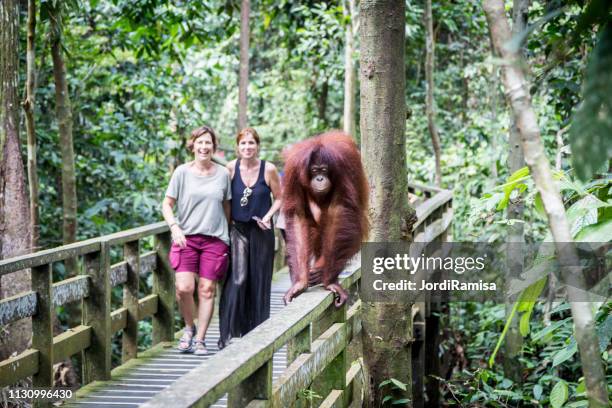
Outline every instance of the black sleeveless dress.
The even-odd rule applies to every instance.
[[[265,161],[261,160],[258,178],[255,184],[248,191],[242,180],[240,172],[240,160],[237,160],[232,183],[232,224],[230,228],[231,254],[231,267],[225,281],[221,295],[219,315],[220,319],[220,334],[219,347],[223,348],[232,337],[241,337],[265,320],[269,318],[271,286],[274,258],[274,237],[273,228],[263,231],[251,217],[263,218],[272,205],[271,190],[265,181]]]

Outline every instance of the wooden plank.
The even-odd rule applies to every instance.
[[[157,294],[152,294],[138,300],[138,315],[141,320],[149,316],[153,316],[157,313],[159,305],[159,298]]]
[[[104,236],[103,238],[111,245],[120,245],[146,237],[166,232],[169,230],[167,224],[163,221],[127,230]]]
[[[353,338],[357,337],[361,331],[361,306],[362,302],[359,298],[347,311],[347,320],[346,318],[348,328],[347,329],[347,342],[351,342]]]
[[[89,295],[89,278],[84,275],[79,275],[53,284],[53,306],[55,307],[63,305],[74,301],[81,300]]]
[[[121,285],[127,281],[127,261],[121,261],[121,262],[111,265],[110,277],[110,281],[111,287],[115,287]]]
[[[451,206],[443,215],[442,218],[438,218],[427,225],[422,225],[422,231],[415,234],[414,239],[415,243],[431,242],[438,237],[443,235],[448,230],[452,223],[453,215],[453,211]]]
[[[111,286],[114,287],[127,282],[128,276],[128,265],[126,261],[122,261],[115,264],[111,265],[111,275],[110,273]],[[140,256],[140,276],[144,277],[156,270],[157,266],[157,262],[156,251],[150,251]]]
[[[356,379],[361,373],[362,365],[361,367],[362,358],[354,360],[346,374],[345,399],[345,406],[350,406],[354,402],[358,402],[361,398],[361,391],[363,384],[356,383]]]
[[[421,204],[415,208],[417,217],[417,222],[413,226],[413,230],[415,230],[432,214],[438,209],[442,207],[447,203],[452,200],[452,192],[448,190],[443,190]]]
[[[19,294],[0,300],[0,326],[3,326],[9,323],[28,317],[35,315],[37,304],[37,298],[36,293],[32,291],[29,291],[24,293]]]
[[[153,345],[165,341],[172,341],[174,338],[174,318],[175,296],[175,271],[171,268],[168,256],[171,244],[170,233],[164,232],[155,236],[155,244],[158,267],[153,275],[153,292],[159,296],[158,308],[156,313],[153,317]]]
[[[282,313],[274,315],[243,337],[241,341],[229,345],[210,359],[207,364],[199,367],[184,375],[180,381],[173,384],[141,407],[192,406],[196,404],[203,406],[212,404],[269,360],[276,350],[280,349],[287,341],[301,331],[322,313],[333,301],[333,294],[319,287],[308,290],[287,306]],[[361,271],[355,266],[351,266],[350,274],[341,279],[341,283],[346,289],[361,277]],[[344,345],[346,335],[343,331],[341,340]],[[322,350],[316,355],[327,355]],[[334,336],[334,342],[339,340]]]
[[[20,380],[33,375],[38,372],[39,366],[39,351],[35,349],[28,349],[18,355],[7,359],[0,362],[0,387],[4,387],[12,384]]]
[[[333,389],[329,394],[323,401],[319,407],[320,408],[343,408],[344,406],[343,402],[344,392],[343,390],[337,390]]]
[[[306,388],[346,347],[346,325],[343,323],[336,323],[329,328],[319,339],[313,342],[313,352],[299,356],[287,369],[283,375],[279,378],[273,389],[272,404],[273,407],[287,407],[294,403],[297,397],[298,392]]]
[[[0,260],[0,276],[21,270],[76,257],[98,251],[102,241],[110,242],[111,245],[119,245],[131,241],[169,231],[165,222],[156,223],[96,238],[69,244],[54,248],[23,255],[3,260]]]
[[[419,184],[420,183],[409,182],[407,187],[411,190],[415,191],[419,190],[424,192],[437,193],[443,191],[441,188],[434,186]]]
[[[139,300],[138,299],[140,268],[140,240],[125,243],[124,248],[124,257],[127,264],[127,281],[123,288],[123,307],[127,310],[126,325],[122,335],[122,364],[131,359],[136,357],[138,345]],[[156,304],[155,309],[153,313],[158,309]]]
[[[13,272],[29,268],[40,266],[90,253],[99,250],[100,244],[100,237],[88,240],[65,245],[56,248],[40,251],[35,253],[27,254],[3,260],[0,260],[0,276]]]
[[[83,383],[86,384],[93,381],[110,379],[111,363],[111,330],[110,307],[111,300],[110,295],[110,251],[110,247],[106,241],[100,241],[100,251],[85,256],[85,273],[90,277],[90,295],[83,302],[83,324],[91,327],[92,331],[91,345],[83,352]]]
[[[149,251],[140,256],[140,276],[145,277],[151,273],[153,273],[157,268],[157,251]]]
[[[348,344],[348,340],[340,352],[323,370],[318,376],[316,376],[310,387],[317,395],[326,396],[333,390],[344,390],[345,387],[347,364],[346,344]],[[345,303],[339,309],[332,304],[328,310],[332,310],[333,324],[341,323],[345,323],[347,318],[347,304]],[[345,325],[345,331],[348,331],[348,325]]]
[[[90,326],[79,325],[79,326],[67,330],[63,333],[54,337],[53,341],[54,355],[54,364],[57,363],[74,355],[90,346],[91,342],[91,335],[92,331]]]
[[[270,406],[270,404],[268,400],[252,400],[247,406],[246,404],[246,408],[266,408]]]
[[[111,333],[115,333],[119,330],[123,329],[127,323],[127,309],[123,307],[111,312]]]
[[[33,332],[32,343],[32,348],[38,350],[39,354],[38,370],[32,378],[32,386],[36,388],[51,387],[53,384],[53,364],[54,360],[53,351],[53,316],[54,312],[52,300],[52,273],[50,263],[32,268],[32,288],[37,294],[37,312],[32,319],[32,328]]]

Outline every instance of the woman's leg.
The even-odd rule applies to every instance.
[[[247,312],[249,315],[249,326],[247,332],[251,330],[270,317],[270,303],[271,287],[274,259],[274,235],[273,230],[262,230],[256,225],[251,229],[250,240],[250,249],[249,270],[249,286],[247,302],[248,307]]]
[[[240,337],[243,333],[241,329],[242,325],[242,321],[246,319],[245,303],[246,293],[246,274],[248,266],[248,250],[249,252],[248,240],[245,234],[245,227],[241,224],[235,224],[230,231],[231,243],[231,266],[223,287],[220,303],[219,320],[220,318],[220,334],[219,347],[224,348],[232,337]]]
[[[198,314],[198,326],[196,336],[196,340],[204,340],[214,309],[214,301],[216,286],[216,282],[203,277],[200,277],[198,285],[198,297],[199,301]]]
[[[192,272],[178,272],[175,274],[176,280],[175,282],[176,286],[176,296],[180,311],[187,328],[191,328],[194,324],[193,320],[195,307],[193,295],[194,295],[195,285],[196,273]]]

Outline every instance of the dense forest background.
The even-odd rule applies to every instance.
[[[65,53],[73,117],[74,146],[78,201],[78,239],[83,239],[159,220],[159,204],[172,167],[187,159],[184,141],[190,130],[203,123],[210,124],[221,136],[221,153],[233,158],[237,113],[239,46],[239,5],[229,1],[186,2],[140,1],[94,1],[64,2],[62,45]],[[459,1],[433,5],[436,50],[435,97],[442,156],[443,186],[455,190],[455,241],[491,241],[502,237],[504,216],[489,214],[495,203],[480,200],[508,178],[506,139],[510,125],[484,15],[478,1]],[[281,147],[325,130],[342,127],[345,25],[347,21],[340,2],[263,1],[252,4],[249,88],[249,122],[263,137],[262,157],[280,164]],[[597,29],[575,33],[582,7],[578,3],[561,8],[556,2],[534,2],[529,10],[529,21],[537,22],[525,42],[533,88],[532,92],[549,159],[560,157],[559,170],[570,171],[567,127],[579,101],[586,61],[597,37]],[[44,14],[38,28],[36,129],[39,142],[39,167],[41,210],[41,248],[61,244],[61,164],[48,33]],[[406,99],[410,112],[407,120],[408,170],[411,181],[429,183],[434,181],[434,164],[425,111],[425,49],[424,4],[409,1],[406,19]],[[528,205],[526,233],[531,239],[544,238],[545,220],[536,214],[534,205]]]
[[[37,86],[35,107],[40,207],[40,249],[62,245],[62,169],[52,59],[49,51],[59,15],[72,114],[77,200],[77,240],[85,239],[161,220],[160,205],[172,169],[190,158],[184,146],[190,130],[205,123],[213,127],[220,137],[220,155],[233,159],[237,128],[240,25],[240,3],[235,0],[186,1],[44,0],[40,4],[36,53]],[[434,3],[432,12],[436,56],[433,73],[436,124],[440,139],[441,186],[454,191],[454,241],[497,242],[505,239],[512,224],[522,223],[526,241],[550,240],[542,203],[527,172],[511,174],[508,168],[508,137],[512,123],[500,83],[499,59],[492,51],[489,29],[479,0],[460,0]],[[591,154],[610,156],[612,74],[610,43],[600,23],[610,13],[606,2],[560,1],[532,1],[527,14],[528,28],[513,40],[523,52],[540,129],[549,161],[553,163],[575,238],[586,241],[610,241],[612,212],[609,164],[593,169],[584,168]],[[359,29],[359,13],[345,13],[348,1],[318,1],[260,0],[251,2],[248,123],[262,135],[262,157],[281,166],[280,151],[286,145],[343,124],[345,57],[345,34],[348,26]],[[587,406],[568,304],[532,304],[523,334],[520,378],[508,379],[498,364],[490,368],[487,362],[506,320],[504,305],[455,304],[444,346],[459,361],[452,379],[445,383],[448,403],[493,400],[499,407],[515,404]],[[409,181],[425,184],[435,183],[435,164],[426,111],[426,50],[425,1],[407,1],[405,50],[407,119],[406,130]],[[589,138],[588,128],[578,135],[571,127],[589,98],[607,99],[598,135],[609,135]],[[610,387],[610,340],[612,328],[609,302],[596,310],[597,329]],[[509,203],[519,200],[525,205],[524,220],[510,220],[505,211]],[[20,53],[20,87],[25,90],[26,53]],[[20,49],[26,50],[26,23],[21,23]],[[22,135],[23,163],[27,162],[25,131]],[[355,35],[354,62],[359,61],[359,44]],[[598,41],[603,49],[598,60],[593,50]],[[26,22],[26,7],[22,7],[22,22]],[[590,142],[575,143],[580,136]]]

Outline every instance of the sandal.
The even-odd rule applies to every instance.
[[[193,349],[192,344],[194,340],[193,339],[196,334],[196,329],[195,325],[190,328],[185,327],[184,332],[182,336],[179,341],[179,344],[177,348],[179,352],[186,353],[192,353]]]
[[[206,347],[205,342],[204,340],[197,340],[197,339],[193,341],[193,351],[195,355],[204,356],[202,355],[207,355],[210,353],[209,352]]]

